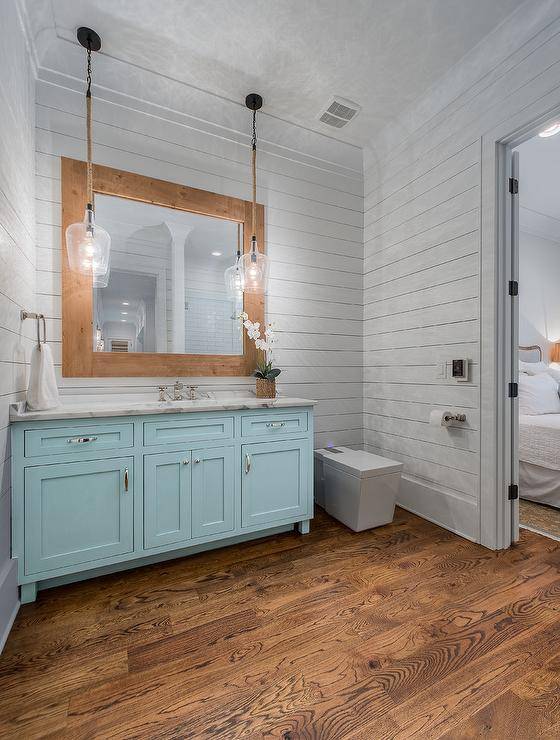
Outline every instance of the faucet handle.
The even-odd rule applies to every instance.
[[[165,395],[167,390],[167,386],[160,385],[159,387],[158,385],[159,396],[159,400],[161,401],[165,401]]]
[[[174,386],[177,390],[180,390],[184,388],[184,384],[178,380],[176,380]]]

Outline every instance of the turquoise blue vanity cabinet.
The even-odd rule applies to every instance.
[[[89,418],[68,418],[64,411],[27,413],[12,416],[12,521],[13,557],[17,558],[23,602],[35,600],[37,589],[253,538],[291,529],[297,523],[300,533],[308,533],[313,503],[313,419],[311,402],[293,398],[294,407],[272,405],[250,408],[241,403],[222,405],[215,411],[177,413],[167,405],[164,412],[98,416],[94,411]]]

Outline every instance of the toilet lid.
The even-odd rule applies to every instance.
[[[322,459],[324,464],[328,465],[361,478],[368,478],[376,476],[402,472],[403,463],[368,452],[361,450],[355,450],[342,446],[338,446],[331,449],[327,448],[315,450],[315,455],[318,459]]]

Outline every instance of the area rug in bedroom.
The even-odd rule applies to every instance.
[[[555,537],[560,538],[560,509],[526,500],[520,500],[519,505],[519,510],[520,526],[526,526],[544,533],[548,533]]]

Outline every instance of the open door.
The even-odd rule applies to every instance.
[[[511,529],[511,541],[516,543],[519,539],[519,501],[518,497],[519,469],[519,410],[517,390],[519,370],[519,302],[518,298],[519,284],[519,152],[513,151],[511,155],[508,187],[509,197],[509,213],[510,263],[509,270],[510,274],[509,287],[511,338],[511,363],[510,404],[511,443],[510,456],[510,482],[508,486],[508,498],[510,503]]]

